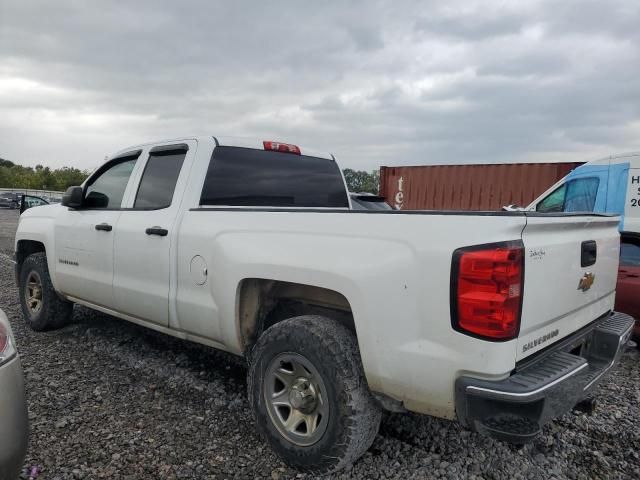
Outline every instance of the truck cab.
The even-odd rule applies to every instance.
[[[545,192],[527,207],[527,210],[545,213],[560,212],[580,212],[609,213],[620,215],[621,219],[619,226],[621,238],[620,264],[617,288],[616,309],[634,316],[637,320],[634,335],[636,340],[640,339],[640,297],[637,293],[640,288],[640,152],[612,156],[589,162],[575,169]]]

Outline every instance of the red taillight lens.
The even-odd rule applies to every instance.
[[[524,264],[523,247],[521,242],[511,242],[459,249],[454,252],[452,271],[452,287],[451,308],[453,328],[458,331],[488,340],[504,341],[516,338],[519,333],[524,275]]]
[[[284,153],[290,153],[294,154],[301,155],[301,151],[299,147],[295,145],[271,141],[263,141],[263,145],[265,150],[276,151]]]

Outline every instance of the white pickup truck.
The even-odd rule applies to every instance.
[[[290,144],[200,136],[139,145],[114,154],[80,187],[70,187],[61,205],[35,207],[22,214],[15,241],[16,271],[24,317],[35,331],[63,326],[75,303],[178,337],[245,356],[248,364],[248,391],[258,429],[285,462],[303,471],[332,472],[353,462],[373,443],[383,409],[418,412],[459,421],[468,428],[520,444],[538,435],[543,425],[587,396],[605,372],[615,364],[629,336],[633,319],[613,312],[619,244],[618,217],[589,213],[378,211],[352,210],[342,174],[333,156],[311,152]]]

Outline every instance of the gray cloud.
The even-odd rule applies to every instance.
[[[640,67],[639,4],[634,0],[606,2],[540,1],[505,3],[500,1],[406,2],[177,2],[60,2],[4,0],[0,3],[0,156],[22,163],[94,167],[108,153],[139,141],[190,134],[227,134],[279,139],[334,152],[345,166],[370,169],[381,165],[458,162],[545,161],[588,159],[619,151],[640,149]]]

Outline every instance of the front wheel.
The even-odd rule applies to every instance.
[[[269,328],[259,339],[251,354],[249,372],[249,395],[258,430],[280,457],[289,465],[300,470],[320,474],[336,471],[353,463],[370,447],[378,431],[381,415],[381,410],[368,389],[355,336],[343,325],[329,318],[318,316],[302,316],[282,321]]]
[[[30,327],[36,331],[52,330],[64,326],[71,317],[73,307],[73,303],[67,301],[60,298],[54,289],[50,277],[45,253],[40,252],[31,255],[26,258],[21,266],[19,280],[19,288],[20,300],[24,318]]]

